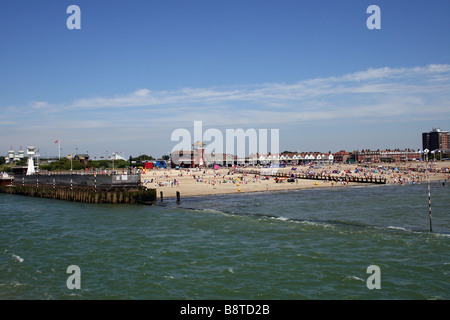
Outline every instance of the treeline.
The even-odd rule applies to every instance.
[[[144,154],[141,155],[137,157],[131,157],[131,160],[134,161],[140,162],[141,161],[146,161],[151,160],[149,161],[156,160],[156,159],[152,158],[154,157]]]
[[[131,162],[131,166],[141,166],[143,161],[152,161],[156,159],[151,156],[144,154],[134,157],[130,156],[129,160],[89,160],[85,165],[81,161],[74,159],[71,160],[67,158],[61,158],[60,160],[45,164],[38,165],[41,170],[52,171],[82,170],[88,169],[91,170],[120,169],[129,168]],[[0,172],[11,172],[11,167],[18,166],[27,166],[27,160],[16,161],[12,164],[5,164],[6,160],[4,156],[0,156]],[[169,155],[163,155],[161,159],[169,160]]]
[[[64,171],[73,169],[74,170],[84,170],[88,169],[93,170],[98,169],[102,170],[107,169],[123,169],[129,167],[129,162],[124,160],[114,160],[114,164],[112,160],[89,160],[85,166],[81,161],[75,160],[70,160],[66,158],[61,159],[48,164],[41,165],[38,167],[42,170],[53,171]]]
[[[137,157],[131,157],[132,162],[133,161],[136,161],[138,163],[145,161],[149,161],[158,160],[153,157],[145,154],[144,154]],[[170,156],[168,155],[162,155],[161,159],[166,160],[166,161],[170,159]]]

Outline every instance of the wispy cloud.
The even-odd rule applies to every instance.
[[[74,110],[127,109],[152,110],[156,115],[169,112],[194,111],[222,112],[224,107],[231,111],[239,113],[249,109],[265,110],[279,112],[296,110],[301,113],[312,105],[316,108],[314,111],[318,120],[330,118],[327,111],[334,108],[336,104],[346,105],[350,111],[358,106],[363,100],[374,106],[394,100],[401,105],[402,97],[406,103],[411,96],[421,98],[422,105],[444,103],[442,111],[445,113],[446,102],[450,91],[450,65],[430,65],[425,67],[405,68],[388,68],[370,69],[349,74],[338,77],[320,78],[312,79],[291,84],[277,83],[271,83],[237,86],[202,88],[188,88],[172,91],[154,91],[144,88],[139,89],[129,94],[106,97],[82,98],[62,104],[53,104],[49,102],[42,101],[30,103],[33,110],[59,112]],[[319,107],[317,102],[321,102]]]
[[[34,101],[23,107],[5,107],[2,115],[0,115],[1,133],[6,136],[10,132],[36,137],[45,131],[46,140],[51,133],[55,136],[60,132],[77,137],[106,141],[125,141],[127,137],[136,138],[147,135],[151,132],[153,137],[169,140],[171,131],[176,128],[192,126],[193,120],[202,120],[205,126],[221,128],[246,128],[254,127],[289,128],[293,132],[301,125],[315,123],[322,125],[326,123],[339,123],[350,120],[354,123],[369,124],[396,122],[403,123],[427,120],[450,120],[450,65],[429,65],[424,67],[370,69],[342,75],[338,77],[318,78],[292,83],[269,83],[156,91],[146,88],[141,88],[127,94],[95,97],[83,97],[63,103],[55,103],[50,98],[46,101]],[[22,125],[20,131],[16,131],[18,122]]]

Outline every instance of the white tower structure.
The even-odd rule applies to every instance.
[[[15,154],[13,149],[12,146],[11,146],[8,153],[7,159],[7,163],[11,163],[15,160],[14,159]]]
[[[31,175],[35,173],[34,161],[33,158],[35,155],[35,147],[31,146],[30,146],[28,147],[27,148],[28,162],[27,175]]]
[[[205,145],[202,141],[198,141],[193,144],[194,156],[193,154],[194,165],[201,166],[203,166],[205,162],[204,155],[204,151],[205,151],[204,147]]]
[[[19,152],[18,156],[19,160],[23,160],[24,158],[24,151],[22,147],[22,145],[19,150]]]

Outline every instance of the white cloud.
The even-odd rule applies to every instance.
[[[450,119],[450,65],[430,65],[413,68],[373,68],[336,77],[318,78],[292,83],[269,83],[201,88],[185,88],[177,90],[167,90],[153,91],[147,88],[139,88],[130,93],[103,97],[84,97],[58,104],[52,101],[35,101],[22,108],[16,106],[3,109],[0,132],[4,135],[21,134],[29,138],[53,135],[55,140],[62,133],[85,140],[92,139],[96,141],[124,141],[128,139],[147,141],[147,136],[167,137],[166,146],[170,136],[170,131],[176,128],[191,128],[194,120],[202,120],[205,127],[226,128],[289,128],[293,132],[302,126],[316,124],[323,128],[325,124],[336,124],[348,121],[361,124],[404,123],[428,120],[445,121]]]
[[[246,109],[273,110],[279,111],[297,109],[317,101],[325,102],[318,112],[324,112],[337,101],[348,104],[350,108],[361,99],[365,99],[375,102],[382,102],[388,96],[402,96],[406,99],[412,95],[431,93],[437,94],[435,98],[428,98],[436,100],[442,97],[448,97],[450,86],[448,79],[450,79],[450,65],[430,65],[425,67],[405,68],[382,68],[365,70],[337,77],[321,78],[312,79],[292,84],[269,83],[254,85],[202,88],[187,88],[171,91],[152,91],[144,87],[128,94],[109,97],[80,98],[72,102],[58,105],[43,101],[31,103],[33,109],[53,112],[73,110],[132,109],[151,109],[155,114],[162,113],[195,110],[212,112],[216,109],[223,111],[224,106],[230,111],[239,113]]]
[[[49,108],[49,104],[46,102],[40,101],[42,102],[37,101],[35,102],[30,103],[31,108],[39,110],[47,109]]]

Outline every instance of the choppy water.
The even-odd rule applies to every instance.
[[[360,187],[230,195],[185,199],[178,205],[170,200],[165,206],[117,205],[97,205],[0,194],[0,299],[450,299],[450,187],[434,183],[432,187],[433,233],[429,232],[427,185]],[[76,264],[81,270],[81,289],[68,290],[66,283],[69,276],[66,268]],[[377,265],[380,269],[381,289],[368,290],[366,281],[370,275],[366,272],[369,265]]]

